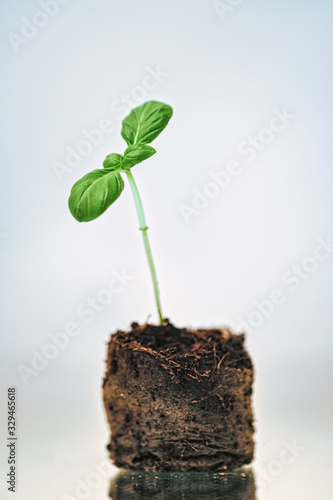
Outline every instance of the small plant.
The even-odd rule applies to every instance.
[[[118,199],[124,188],[124,181],[121,174],[126,174],[133,196],[142,234],[153,285],[156,304],[160,324],[163,325],[163,318],[156,271],[147,232],[148,229],[140,196],[136,183],[132,174],[131,168],[157,153],[155,149],[149,145],[166,127],[173,113],[172,108],[168,105],[155,101],[149,101],[138,107],[134,108],[128,116],[123,120],[121,134],[128,146],[122,155],[115,153],[109,154],[103,162],[103,168],[94,170],[84,176],[73,185],[69,199],[69,208],[74,218],[80,222],[87,222],[95,219],[105,212],[109,206]]]
[[[127,469],[152,472],[191,471],[225,472],[251,462],[254,448],[251,397],[253,378],[253,365],[244,345],[245,335],[236,335],[226,328],[178,328],[163,319],[156,273],[147,233],[147,226],[140,196],[131,171],[132,167],[155,154],[156,150],[149,145],[167,125],[173,113],[171,106],[155,101],[149,101],[133,110],[123,121],[121,134],[128,146],[122,155],[114,153],[107,156],[102,167],[87,174],[74,184],[69,199],[69,208],[74,217],[82,223],[98,218],[119,197],[124,188],[123,173],[127,176],[133,195],[153,284],[160,325],[132,323],[130,330],[113,332],[108,345],[105,376],[103,382],[103,401],[111,433],[108,448],[111,459],[116,466]]]

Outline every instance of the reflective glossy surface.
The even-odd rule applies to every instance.
[[[235,472],[227,473],[202,473],[194,472],[180,473],[176,472],[168,473],[151,473],[128,471],[121,471],[111,482],[109,496],[112,500],[144,500],[148,499],[161,500],[256,500],[254,475],[251,469],[242,469]]]

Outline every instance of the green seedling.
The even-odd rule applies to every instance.
[[[157,153],[155,149],[149,145],[166,127],[173,113],[172,108],[168,105],[155,101],[149,101],[138,107],[134,108],[128,116],[123,120],[121,134],[128,146],[122,155],[115,153],[109,154],[103,162],[103,168],[94,170],[84,176],[73,185],[69,199],[69,208],[74,218],[80,222],[87,222],[95,219],[104,213],[110,205],[118,199],[124,188],[124,181],[121,174],[126,174],[132,192],[142,234],[146,254],[153,284],[155,298],[160,324],[163,324],[163,318],[157,276],[147,232],[147,226],[141,199],[136,183],[132,174],[131,168]]]

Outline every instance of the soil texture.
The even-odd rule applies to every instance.
[[[254,448],[253,437],[254,428],[251,398],[254,373],[251,360],[244,346],[244,334],[236,335],[226,328],[216,329],[178,329],[170,323],[160,326],[148,324],[140,326],[134,322],[130,331],[119,331],[112,336],[108,346],[107,369],[103,384],[103,397],[107,416],[111,429],[111,441],[108,447],[111,458],[116,466],[127,469],[149,471],[225,471],[237,468],[252,461]]]

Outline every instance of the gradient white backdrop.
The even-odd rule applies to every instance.
[[[66,204],[72,184],[90,170],[101,167],[106,154],[123,151],[125,144],[120,135],[121,121],[130,108],[152,99],[164,101],[175,109],[167,129],[153,142],[157,155],[133,169],[143,199],[161,289],[164,312],[176,326],[230,326],[237,331],[245,320],[278,288],[285,299],[247,335],[247,345],[256,366],[255,403],[257,451],[254,464],[259,500],[332,498],[332,336],[333,254],[317,264],[311,258],[319,239],[333,239],[332,214],[332,25],[333,5],[330,1],[252,0],[215,2],[194,0],[50,1],[1,2],[1,131],[2,153],[0,232],[1,303],[0,482],[1,498],[13,498],[7,490],[6,409],[7,386],[16,385],[18,393],[18,475],[16,499],[66,500],[77,497],[75,491],[79,479],[85,480],[107,456],[105,449],[109,433],[100,399],[106,346],[110,333],[136,322],[157,321],[151,285],[129,186],[107,213],[94,222],[79,225],[70,214]],[[237,161],[239,174],[198,212],[185,221],[180,206],[193,204],[194,189],[204,193],[213,171],[225,170],[229,161]],[[53,334],[61,333],[69,322],[75,322],[81,331],[39,371],[23,380],[18,366],[31,366],[35,351],[41,353]],[[133,277],[109,305],[100,308],[91,322],[79,312],[107,286],[114,270]],[[267,128],[276,110],[293,116],[251,159],[240,146],[258,135],[267,139]],[[71,169],[66,164],[66,155],[86,139],[85,133],[105,123],[110,127],[98,144]],[[108,477],[90,491],[89,499],[107,499]],[[286,442],[300,447],[288,464],[280,462]],[[303,265],[312,272],[303,271],[295,291],[287,280]],[[59,175],[59,164],[68,167]]]

